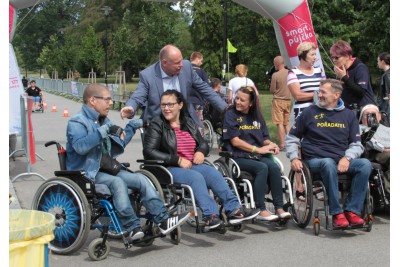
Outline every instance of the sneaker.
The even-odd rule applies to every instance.
[[[278,215],[276,215],[267,210],[264,210],[267,212],[271,214],[268,216],[262,216],[260,211],[260,214],[255,218],[258,220],[262,221],[266,221],[270,222],[279,220],[279,219]]]
[[[322,201],[326,200],[325,199],[324,194],[322,187],[317,187],[313,188],[313,193],[317,199],[317,200]]]
[[[172,231],[180,225],[184,223],[190,216],[191,215],[187,212],[174,216],[170,217],[162,222],[158,226],[162,234],[165,235]]]
[[[258,209],[249,209],[242,206],[236,210],[234,214],[229,217],[229,223],[232,224],[236,224],[241,222],[245,220],[249,220],[254,218],[260,214],[260,210]]]
[[[349,226],[349,222],[343,212],[339,214],[333,215],[332,222],[334,227],[337,228],[345,228]]]
[[[212,214],[212,215],[205,216],[203,217],[204,227],[207,229],[213,229],[217,228],[221,225],[222,221],[220,220],[216,214]]]
[[[298,200],[303,202],[306,201],[305,195],[305,191],[301,192],[300,191],[296,191],[296,197]]]
[[[141,228],[142,227],[138,227],[136,228],[131,231],[127,233],[127,238],[128,242],[131,242],[135,240],[138,240],[144,237],[144,233]]]
[[[277,215],[279,219],[289,219],[291,218],[291,214],[288,212],[283,212],[279,214],[275,214]]]
[[[353,226],[359,226],[364,224],[364,220],[357,215],[356,213],[349,211],[345,211],[344,214],[346,218],[352,227]]]

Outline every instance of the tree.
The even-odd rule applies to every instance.
[[[81,0],[46,0],[33,7],[18,10],[18,21],[15,36],[13,40],[14,49],[21,51],[21,57],[26,67],[31,70],[41,68],[38,64],[37,60],[44,46],[48,45],[51,36],[55,34],[60,36],[60,30],[66,28],[70,25],[76,25],[80,17],[79,15],[83,5]]]
[[[100,68],[100,63],[104,57],[104,51],[96,35],[93,27],[89,26],[85,34],[82,38],[80,47],[78,51],[78,55],[79,69],[82,71],[80,72],[85,74],[90,72],[92,68],[97,72]]]

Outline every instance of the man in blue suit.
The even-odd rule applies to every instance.
[[[181,92],[185,100],[188,100],[192,90],[196,90],[216,108],[221,112],[228,106],[209,85],[199,77],[193,69],[190,62],[183,59],[181,51],[176,46],[170,45],[166,45],[160,50],[159,61],[140,72],[140,80],[136,89],[120,113],[122,118],[132,118],[138,109],[143,108],[144,110],[142,116],[145,126],[154,118],[160,115],[160,101],[162,93],[170,88]],[[198,117],[197,117],[192,103],[188,103],[189,111],[191,117],[199,126],[203,127]]]

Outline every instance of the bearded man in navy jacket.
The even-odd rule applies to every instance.
[[[349,226],[363,225],[364,221],[360,216],[363,206],[371,170],[371,163],[366,159],[360,157],[364,150],[361,140],[358,121],[353,111],[346,109],[340,97],[343,90],[341,82],[333,79],[321,81],[318,97],[318,104],[306,108],[298,118],[287,136],[286,141],[287,156],[291,162],[291,169],[296,172],[303,168],[303,162],[299,160],[298,149],[301,145],[302,160],[306,162],[310,169],[311,173],[320,173],[323,183],[327,190],[330,213],[333,217],[333,226],[337,228],[345,228]],[[352,176],[351,189],[342,209],[339,201],[338,178],[338,173],[346,173]]]

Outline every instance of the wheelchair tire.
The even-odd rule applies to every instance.
[[[217,167],[217,170],[221,173],[223,177],[231,177],[232,179],[231,171],[230,173],[229,167],[225,162],[223,158],[220,158],[216,160],[212,163]]]
[[[212,125],[210,121],[206,120],[204,120],[203,123],[204,127],[203,132],[203,138],[207,141],[209,148],[209,153],[210,153],[213,147],[213,137],[214,133]]]
[[[110,245],[108,241],[105,241],[105,243],[103,246],[103,239],[101,238],[96,238],[98,239],[94,239],[89,245],[88,250],[88,254],[91,259],[95,261],[99,261],[105,259],[108,255],[110,251]]]
[[[54,232],[54,239],[49,243],[49,247],[55,254],[70,254],[80,249],[86,241],[90,230],[91,212],[90,207],[85,195],[80,187],[75,183],[67,178],[59,177],[55,177],[44,182],[38,189],[33,199],[32,209],[51,213],[55,216],[56,220]]]
[[[178,245],[179,244],[181,240],[182,234],[181,226],[179,226],[171,232],[170,233],[171,243],[176,244],[174,245]]]
[[[297,186],[296,177],[298,173],[291,170],[288,177],[292,186],[293,201],[293,205],[290,209],[292,216],[293,221],[301,228],[305,228],[309,223],[311,219],[313,208],[312,178],[309,170],[303,161],[303,170],[304,176],[301,172],[301,176],[305,194],[305,201],[302,201],[296,198],[296,194]]]
[[[155,188],[159,194],[162,201],[165,203],[165,200],[162,187],[161,186],[156,177],[150,172],[146,170],[142,169],[135,171],[135,173],[140,173],[146,176],[152,183]],[[138,211],[137,211],[135,212],[140,212]]]

